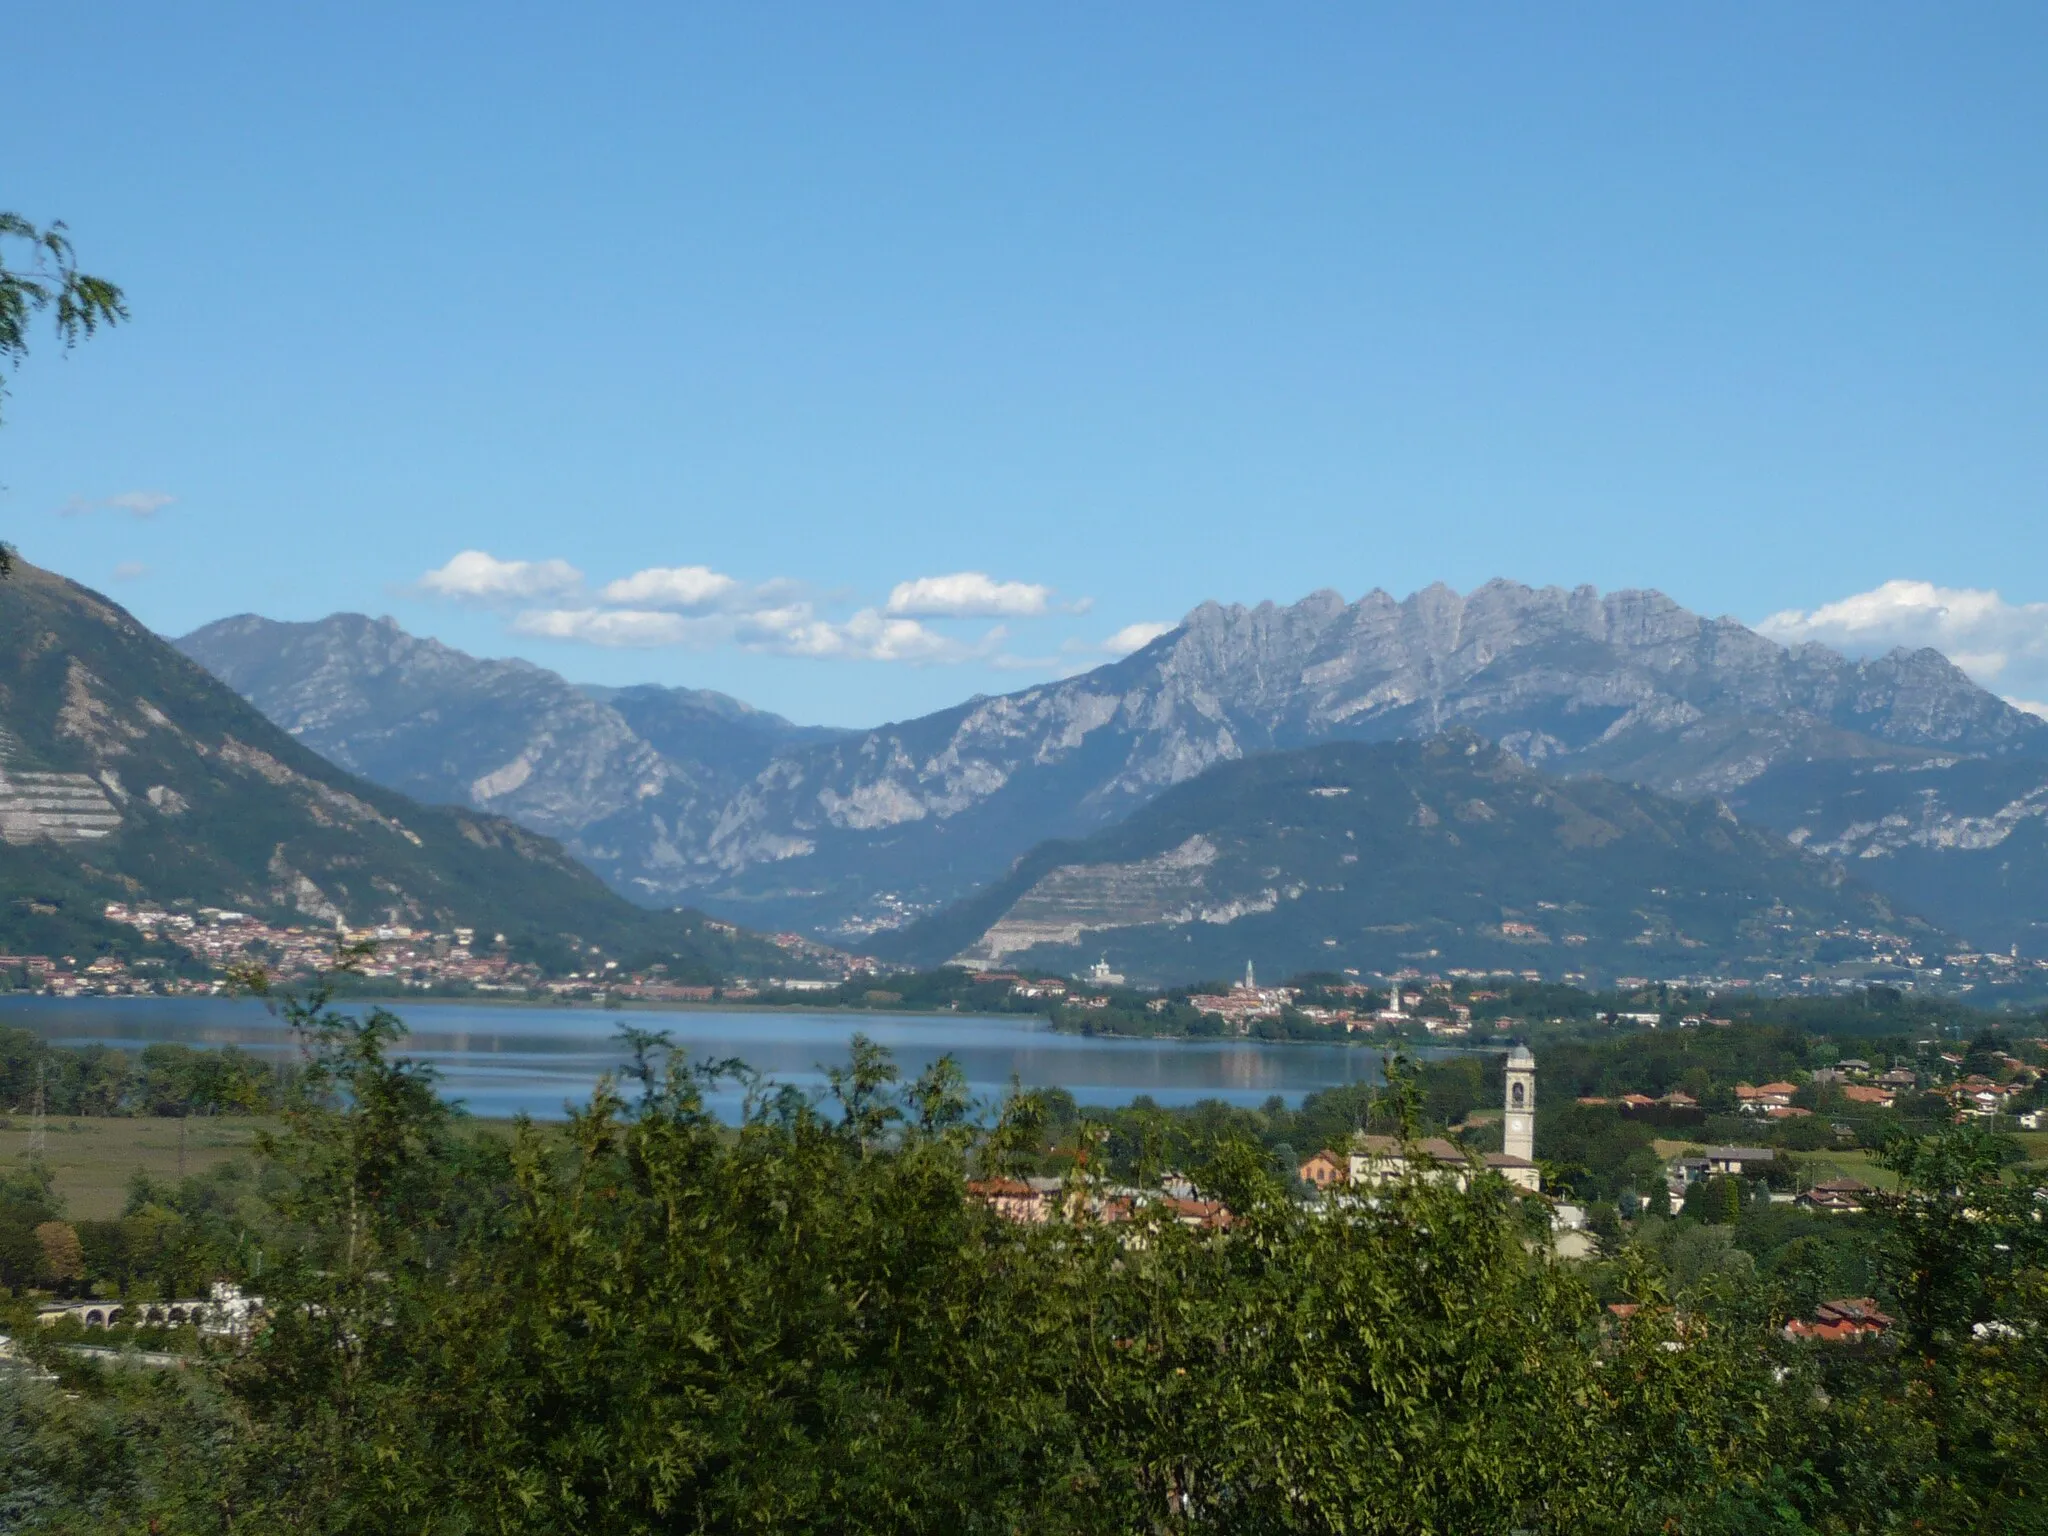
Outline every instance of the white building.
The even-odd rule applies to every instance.
[[[1464,1187],[1470,1167],[1466,1153],[1442,1138],[1429,1138],[1405,1148],[1393,1137],[1360,1135],[1354,1138],[1349,1158],[1349,1181],[1354,1189],[1407,1176],[1412,1170],[1428,1178],[1446,1178]],[[1516,1046],[1508,1055],[1504,1099],[1504,1147],[1501,1153],[1486,1154],[1482,1164],[1516,1187],[1532,1192],[1541,1192],[1541,1173],[1533,1158],[1535,1091],[1533,1055],[1526,1047]]]

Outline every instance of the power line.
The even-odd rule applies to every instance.
[[[45,1099],[45,1083],[46,1061],[39,1054],[36,1065],[36,1076],[27,1156],[32,1163],[45,1160],[47,1143],[47,1125]]]

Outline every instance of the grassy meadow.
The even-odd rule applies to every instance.
[[[154,1178],[171,1179],[204,1172],[249,1150],[257,1130],[277,1122],[250,1117],[51,1117],[46,1124],[45,1158],[54,1175],[67,1217],[76,1221],[120,1217],[132,1175],[140,1169]],[[27,1157],[31,1127],[28,1116],[0,1118],[0,1169],[17,1169]]]

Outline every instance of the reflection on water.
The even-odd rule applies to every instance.
[[[1039,1018],[702,1010],[632,1013],[437,1003],[400,1008],[413,1030],[402,1050],[437,1067],[447,1093],[478,1115],[560,1118],[567,1103],[584,1100],[603,1073],[617,1069],[623,1057],[611,1037],[622,1022],[668,1031],[693,1060],[738,1058],[774,1081],[814,1091],[824,1087],[823,1067],[845,1062],[849,1037],[861,1031],[891,1050],[907,1079],[946,1053],[957,1058],[978,1098],[997,1100],[1010,1084],[1065,1087],[1082,1103],[1122,1104],[1143,1093],[1168,1106],[1212,1098],[1253,1106],[1276,1094],[1293,1104],[1313,1089],[1380,1077],[1380,1054],[1360,1047],[1229,1040],[1189,1042],[1094,1038],[1057,1034]],[[29,1027],[58,1044],[100,1043],[131,1050],[159,1040],[215,1046],[231,1044],[273,1057],[296,1049],[287,1030],[256,1001],[224,999],[72,999],[9,997],[0,1000],[0,1027]],[[715,1097],[711,1106],[726,1119],[737,1115],[742,1095],[734,1088]]]

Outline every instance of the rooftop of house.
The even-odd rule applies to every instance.
[[[1372,1134],[1361,1134],[1354,1138],[1354,1150],[1365,1155],[1381,1158],[1399,1158],[1404,1156],[1402,1142],[1396,1137]],[[1425,1158],[1443,1163],[1462,1163],[1465,1159],[1464,1151],[1442,1137],[1428,1137],[1413,1143],[1414,1150]]]
[[[1841,1298],[1822,1302],[1816,1307],[1815,1316],[1820,1321],[1842,1321],[1880,1328],[1889,1328],[1895,1320],[1879,1310],[1871,1297]]]

